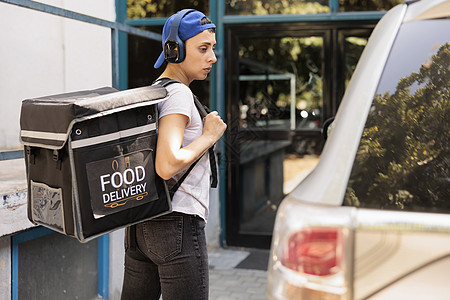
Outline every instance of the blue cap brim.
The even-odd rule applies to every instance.
[[[162,51],[160,55],[154,65],[154,68],[157,69],[161,67],[165,60],[165,58],[164,51]]]

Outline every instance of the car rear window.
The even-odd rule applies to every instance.
[[[450,19],[411,21],[402,25],[390,54],[376,92],[365,126],[349,180],[343,205],[372,208],[417,211],[450,212],[450,176],[449,172],[450,156],[449,138],[450,134]]]

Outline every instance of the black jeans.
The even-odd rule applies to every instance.
[[[133,240],[133,230],[126,230],[125,247],[125,269],[121,300],[136,300],[140,299],[153,300],[158,300],[162,292],[163,300],[207,300],[209,291],[208,261],[205,232],[205,221],[200,217],[174,212],[167,215],[137,224],[135,232],[135,244]]]

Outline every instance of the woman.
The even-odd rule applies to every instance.
[[[188,85],[195,80],[204,80],[210,72],[213,64],[217,61],[214,53],[215,39],[215,25],[201,12],[194,10],[183,10],[169,18],[164,25],[162,37],[163,51],[155,64],[156,69],[165,63],[165,68],[159,79],[169,78],[179,82],[166,86],[170,98],[158,105],[159,115],[159,130],[155,166],[157,174],[167,181],[173,177],[176,181],[191,164],[200,159],[173,196],[172,203],[172,213],[136,225],[135,241],[137,247],[126,247],[125,270],[122,299],[159,299],[161,292],[164,300],[178,300],[182,299],[197,300],[208,299],[209,287],[208,264],[206,242],[204,229],[208,214],[210,178],[211,171],[207,150],[215,144],[224,133],[226,126],[217,112],[211,112],[202,120],[195,106],[192,92]],[[179,44],[173,42],[175,34]]]

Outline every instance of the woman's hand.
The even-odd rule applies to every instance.
[[[203,119],[204,121],[203,135],[208,138],[211,142],[211,146],[215,143],[221,138],[227,127],[227,126],[223,121],[219,115],[217,111],[214,111],[210,113]]]
[[[161,178],[167,180],[182,170],[186,168],[202,155],[220,139],[227,127],[217,112],[212,112],[204,118],[204,126],[202,135],[187,146],[181,147],[185,128],[188,121],[186,116],[179,114],[172,114],[162,117],[159,121],[159,129],[155,165],[156,171]]]

